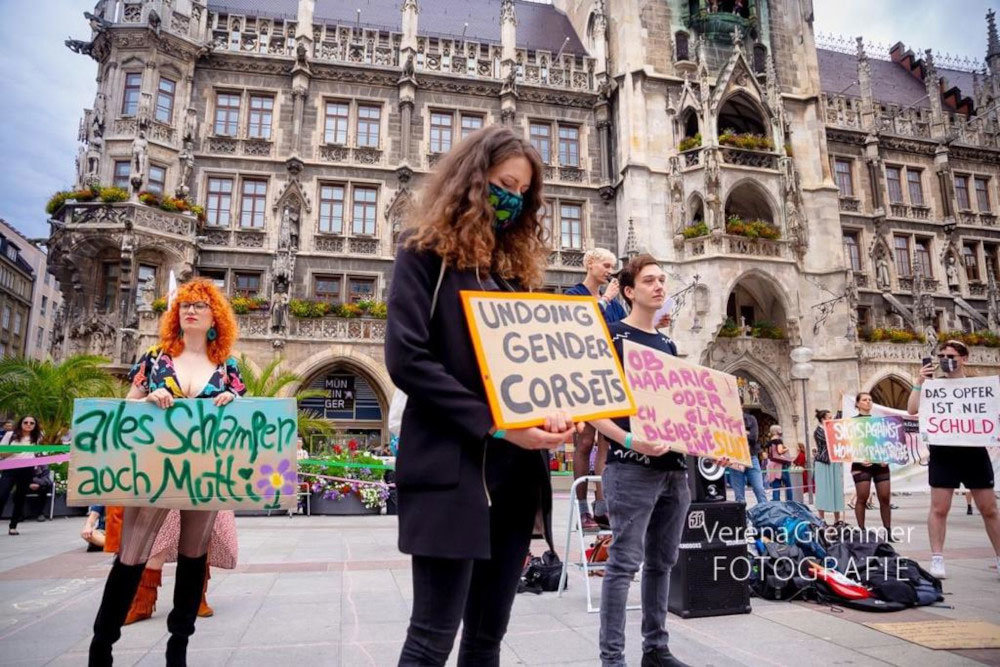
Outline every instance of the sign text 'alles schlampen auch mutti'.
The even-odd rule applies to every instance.
[[[623,376],[621,366],[611,346],[607,328],[595,298],[542,294],[462,291],[461,296],[490,406],[497,428],[506,429],[541,425],[546,416],[561,410],[577,421],[629,415],[635,411],[634,404]]]
[[[145,401],[98,399],[75,400],[68,482],[68,504],[77,506],[95,504],[193,509],[289,509],[296,501],[296,460],[297,408],[293,398],[240,398],[220,408],[209,399],[179,399],[165,410]]]

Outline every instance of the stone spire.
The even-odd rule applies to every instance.
[[[627,261],[639,254],[638,242],[632,218],[628,218],[628,224],[626,238],[624,246],[624,255],[623,259]]]
[[[1000,57],[1000,37],[999,39],[995,19],[995,13],[993,9],[987,11],[986,17],[988,26],[988,36],[987,61]]]
[[[419,9],[417,0],[404,0],[401,9],[401,15],[402,36],[400,46],[401,57],[400,58],[401,62],[405,63],[408,56],[416,53],[417,47],[418,17]]]
[[[516,24],[517,22],[513,0],[501,0],[500,11],[502,58],[503,75],[506,76],[510,67],[512,67],[516,56]]]
[[[858,83],[861,91],[861,111],[862,127],[867,130],[873,129],[875,124],[874,105],[874,99],[872,83],[871,67],[864,46],[863,37],[856,37]]]
[[[926,49],[924,63],[924,81],[930,106],[932,111],[931,128],[932,136],[943,136],[946,132],[945,118],[941,98],[941,89],[940,78],[937,72],[931,49]]]
[[[594,19],[592,36],[594,44],[594,53],[592,54],[595,59],[595,74],[599,82],[603,83],[607,77],[607,17],[605,0],[595,0],[594,4],[593,15]]]

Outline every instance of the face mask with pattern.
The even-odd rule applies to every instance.
[[[514,193],[490,183],[488,201],[495,211],[494,226],[495,233],[501,233],[516,223],[521,214],[525,200],[522,195]]]

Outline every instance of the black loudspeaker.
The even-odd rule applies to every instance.
[[[713,460],[690,456],[686,457],[688,469],[688,479],[691,490],[692,502],[721,502],[726,500],[725,469]]]
[[[732,502],[691,503],[685,523],[677,561],[671,570],[668,604],[669,611],[683,618],[688,618],[749,613],[751,609],[748,582],[751,564],[745,540],[746,521],[745,504]]]

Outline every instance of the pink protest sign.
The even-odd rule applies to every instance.
[[[727,458],[734,462],[750,465],[751,461],[747,437],[743,424],[742,412],[736,378],[732,375],[686,362],[678,358],[626,340],[623,349],[625,374],[638,408],[637,414],[631,417],[631,430],[639,439],[668,445],[671,450],[691,455],[716,459]]]

